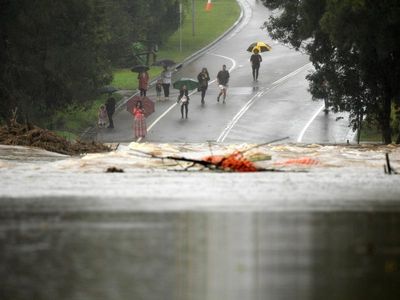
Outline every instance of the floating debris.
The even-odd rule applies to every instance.
[[[110,147],[97,142],[89,142],[77,141],[73,143],[60,136],[49,130],[41,128],[31,124],[21,124],[14,121],[7,125],[0,127],[0,144],[9,145],[13,145],[35,147],[47,150],[48,151],[69,155],[77,155],[86,153],[107,152],[111,151]]]

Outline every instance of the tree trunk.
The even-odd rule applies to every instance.
[[[382,118],[381,121],[382,137],[384,144],[390,144],[392,143],[392,139],[391,118],[391,105],[392,101],[390,96],[385,96],[383,106]]]

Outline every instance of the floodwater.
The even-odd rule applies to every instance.
[[[140,299],[211,300],[232,299],[335,299],[339,300],[368,299],[400,299],[400,217],[399,213],[345,212],[231,212],[133,213],[68,213],[58,212],[36,213],[1,213],[0,230],[0,254],[1,300],[34,299]]]
[[[206,155],[232,153],[239,145],[166,145],[132,144],[111,153],[69,157],[31,148],[0,146],[0,300],[80,300],[123,299],[146,300],[158,299],[185,300],[263,300],[310,299],[339,300],[400,299],[400,176],[384,174],[385,153],[390,153],[393,169],[400,170],[400,147],[364,146],[356,147],[312,145],[271,145],[248,155],[264,159],[258,166],[279,168],[280,172],[228,173],[194,168],[169,160],[149,158],[144,152],[159,156],[170,155],[199,158]],[[111,166],[122,169],[124,173],[106,173],[106,169]]]

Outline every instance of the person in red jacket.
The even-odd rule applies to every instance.
[[[138,74],[138,85],[140,92],[140,96],[146,96],[147,91],[148,87],[149,80],[149,76],[147,71],[143,71]]]

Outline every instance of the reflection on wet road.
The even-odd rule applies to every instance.
[[[0,219],[0,255],[1,299],[183,299],[341,299],[399,299],[400,271],[400,217],[399,213],[313,212],[197,212],[153,213],[39,212],[2,212]]]

